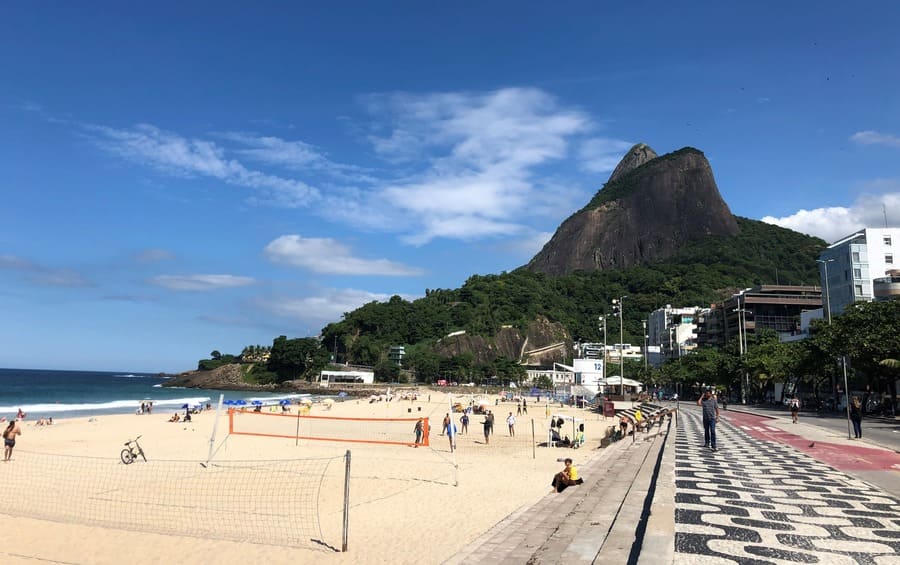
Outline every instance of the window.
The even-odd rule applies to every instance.
[[[885,257],[885,263],[888,264],[893,264],[893,258],[892,254],[886,254]]]
[[[860,279],[862,278],[861,269],[853,269],[853,278],[856,279]]]
[[[891,246],[892,244],[892,240],[891,236],[884,236],[883,238],[883,242],[885,246]]]
[[[855,297],[859,297],[863,295],[863,289],[862,285],[855,285]]]
[[[860,256],[859,252],[852,252],[852,262],[855,263],[859,263],[860,261]]]

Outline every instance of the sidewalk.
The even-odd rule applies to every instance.
[[[777,429],[782,433],[765,433],[751,428],[744,430],[753,435],[760,435],[770,440],[788,444],[814,458],[880,488],[895,497],[900,499],[900,456],[892,445],[884,445],[874,438],[849,439],[845,430],[830,429],[819,425],[820,419],[801,416],[797,424],[792,423],[789,411],[782,414],[777,410],[740,405],[729,405],[728,410],[720,412],[721,416],[739,427],[744,427],[738,415],[743,414],[765,419],[765,426]]]

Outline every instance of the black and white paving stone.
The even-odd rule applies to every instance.
[[[680,410],[676,437],[675,564],[737,563],[744,564],[796,563],[900,565],[900,502],[889,495],[785,445],[756,439],[723,420],[717,427],[718,452],[703,447],[704,434],[699,410]]]

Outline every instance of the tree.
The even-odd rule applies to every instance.
[[[535,379],[534,386],[539,389],[544,390],[550,390],[553,388],[553,384],[552,380],[549,376],[541,375]]]
[[[394,362],[388,359],[382,359],[375,365],[374,372],[376,381],[381,382],[398,382],[400,375],[400,366]]]
[[[277,374],[279,382],[301,378],[308,378],[314,373],[324,367],[328,359],[328,352],[324,350],[318,340],[311,338],[288,339],[283,335],[274,340],[268,366],[268,370]]]
[[[213,350],[210,354],[210,357],[214,360],[218,360],[221,358],[222,354],[217,350]]]

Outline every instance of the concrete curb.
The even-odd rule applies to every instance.
[[[674,411],[666,437],[661,463],[655,479],[655,490],[637,565],[669,565],[674,562],[675,546],[675,443],[676,436],[678,412]]]

